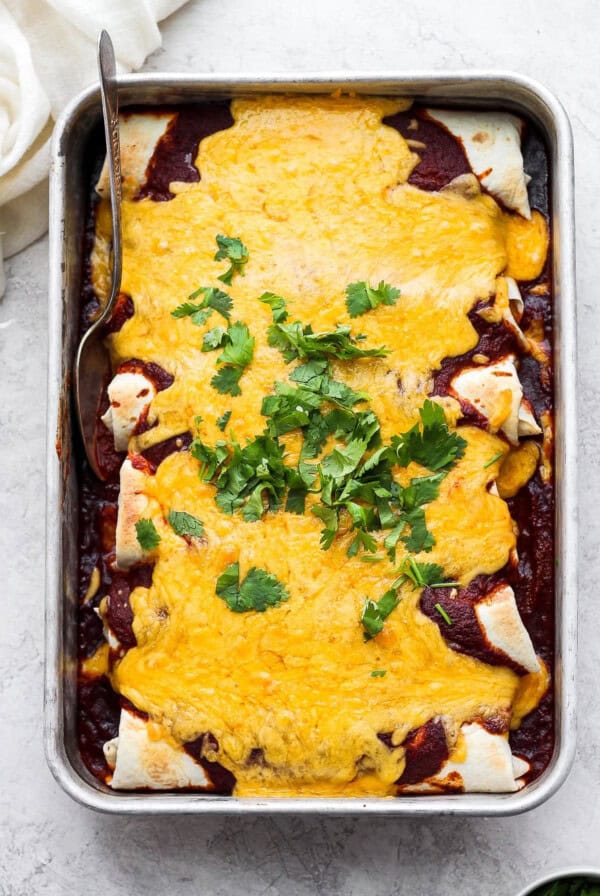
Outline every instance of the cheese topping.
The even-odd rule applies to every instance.
[[[392,99],[268,97],[232,101],[233,127],[202,140],[197,159],[200,182],[171,186],[177,196],[169,202],[123,200],[124,269],[122,290],[132,296],[136,312],[109,341],[114,367],[131,358],[154,362],[174,376],[174,385],[155,394],[150,408],[157,425],[129,441],[134,453],[199,425],[202,441],[211,446],[224,436],[216,420],[231,410],[227,427],[241,444],[265,431],[261,402],[294,369],[266,339],[272,311],[257,299],[267,290],[287,299],[289,318],[326,332],[345,322],[367,337],[361,347],[387,346],[387,357],[333,363],[334,377],[368,394],[385,442],[414,424],[441,360],[473,350],[479,339],[467,316],[477,301],[493,299],[502,272],[519,279],[543,268],[547,236],[537,215],[516,225],[488,194],[426,193],[406,183],[417,159],[400,135],[381,121],[410,104]],[[125,481],[136,507],[121,495],[118,564],[125,568],[143,556],[132,540],[136,518],[151,518],[160,537],[151,587],[134,589],[131,598],[137,642],[112,668],[112,685],[180,745],[210,731],[219,746],[214,758],[237,778],[236,794],[393,794],[404,765],[403,749],[390,750],[377,735],[392,731],[395,744],[433,717],[444,716],[453,732],[477,717],[509,715],[520,678],[507,667],[491,666],[449,649],[436,625],[418,611],[419,591],[399,586],[400,602],[377,637],[366,643],[359,622],[365,597],[379,598],[397,578],[392,561],[369,564],[346,554],[352,535],[342,530],[327,552],[318,544],[323,523],[312,514],[268,513],[254,523],[223,513],[215,503],[215,486],[198,479],[198,462],[187,452],[167,456],[153,477],[126,463]],[[495,433],[463,425],[466,453],[441,484],[438,497],[424,509],[436,546],[416,559],[439,564],[462,584],[503,567],[515,546],[514,528],[505,501],[488,490],[498,472],[487,463],[505,444]],[[218,353],[202,351],[203,334],[223,321],[216,312],[199,327],[189,317],[174,319],[170,313],[200,286],[220,288],[226,263],[214,261],[216,234],[239,236],[249,249],[249,261],[226,289],[233,301],[232,320],[246,322],[255,341],[253,359],[240,378],[241,395],[220,394],[212,385]],[[286,585],[290,600],[263,613],[233,613],[214,591],[217,578],[233,562],[239,562],[241,579],[253,566],[266,570]],[[358,281],[376,284],[383,280],[400,290],[400,299],[350,321],[346,304],[346,285]],[[100,204],[93,279],[100,292],[106,282],[108,208]],[[166,520],[172,508],[203,520],[205,538],[192,540],[177,536]],[[290,464],[297,458],[300,440],[295,433],[283,437]],[[428,471],[413,464],[397,474],[402,484]],[[455,400],[441,399],[451,424],[460,416]],[[371,670],[385,670],[385,677],[371,677]]]

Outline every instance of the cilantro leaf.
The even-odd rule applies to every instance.
[[[293,370],[291,378],[298,386],[279,382],[275,382],[275,395],[266,396],[262,401],[261,413],[269,419],[269,432],[273,435],[280,435],[298,429],[306,429],[302,457],[315,457],[327,435],[336,429],[339,416],[323,415],[321,410],[323,402],[327,401],[342,407],[347,403],[348,409],[357,402],[364,400],[364,393],[357,393],[344,384],[331,379],[326,372],[328,362],[323,360],[314,360]],[[347,414],[349,425],[344,428],[346,434],[352,433],[359,420],[358,415]]]
[[[272,574],[260,568],[252,567],[242,582],[239,581],[239,563],[235,562],[228,565],[222,574],[218,577],[216,585],[216,594],[225,601],[230,610],[239,613],[252,611],[263,612],[270,607],[275,607],[288,600],[290,595],[282,583]]]
[[[228,327],[227,332],[228,343],[225,343],[225,349],[218,359],[218,363],[229,364],[233,366],[243,368],[249,365],[253,359],[255,340],[250,334],[247,325],[241,322],[236,322]]]
[[[186,536],[202,537],[204,533],[204,525],[201,520],[186,512],[182,511],[177,511],[170,509],[168,516],[168,521],[176,535]]]
[[[319,333],[313,333],[311,325],[303,326],[299,320],[289,324],[283,323],[275,323],[270,326],[268,332],[269,344],[279,349],[288,363],[295,358],[304,359],[333,357],[342,360],[349,360],[365,357],[384,357],[388,354],[388,350],[382,347],[374,349],[363,349],[357,344],[366,337],[360,335],[354,338],[349,325],[338,325],[334,331]]]
[[[222,326],[217,326],[205,333],[203,337],[202,352],[206,352],[214,350],[222,346],[223,343],[227,336],[227,329]]]
[[[330,415],[324,417],[319,413],[315,413],[310,415],[309,425],[303,430],[304,438],[301,454],[302,459],[313,458],[319,454],[330,432]]]
[[[260,520],[265,510],[263,499],[263,493],[266,487],[263,483],[259,483],[250,493],[246,502],[242,509],[242,513],[243,519],[247,522],[254,522]]]
[[[370,672],[370,677],[377,678],[382,677],[380,678],[385,677],[386,673],[387,670],[374,670]]]
[[[329,361],[325,358],[317,358],[294,368],[290,374],[290,379],[293,381],[303,385],[308,389],[317,393],[321,392],[322,386],[329,367]]]
[[[223,599],[230,608],[237,607],[239,588],[239,562],[235,562],[229,564],[221,575],[217,578],[216,587],[216,594]]]
[[[205,289],[204,296],[204,301],[208,307],[218,312],[224,318],[228,321],[230,320],[230,313],[233,303],[231,298],[228,294],[217,288],[210,287]]]
[[[347,551],[347,557],[355,557],[361,547],[365,550],[374,553],[377,551],[377,543],[374,538],[368,532],[361,528],[356,528],[354,537]]]
[[[443,567],[437,564],[429,563],[420,563],[412,557],[407,557],[397,571],[400,575],[399,583],[407,580],[412,582],[414,588],[419,587],[424,587],[443,583],[445,576]]]
[[[217,278],[228,285],[231,284],[234,273],[244,274],[244,267],[248,261],[249,257],[248,249],[239,238],[234,238],[219,234],[216,238],[218,249],[213,260],[219,260],[226,259],[230,261],[230,266],[228,270]]]
[[[137,540],[143,551],[152,551],[157,547],[161,540],[160,536],[156,529],[154,522],[150,519],[145,519],[141,518],[135,524],[136,534]]]
[[[407,513],[403,514],[403,518],[409,526],[411,530],[410,535],[402,535],[402,541],[406,545],[407,549],[413,553],[417,553],[422,551],[429,552],[435,544],[435,539],[431,532],[427,529],[424,510],[419,507]]]
[[[364,640],[369,641],[383,630],[385,620],[398,605],[399,601],[396,590],[392,588],[384,593],[378,602],[366,598],[361,618],[361,623],[364,630]]]
[[[283,449],[276,440],[266,433],[247,443],[242,449],[237,443],[233,443],[226,459],[219,468],[214,481],[217,491],[215,498],[217,504],[223,512],[231,514],[240,509],[246,521],[252,521],[260,518],[266,509],[278,510],[282,503],[286,485],[286,468],[283,461]],[[251,505],[246,509],[247,501]]]
[[[199,473],[199,477],[206,481],[212,480],[219,468],[228,457],[229,453],[225,442],[219,441],[213,449],[202,442],[198,435],[192,442],[190,448],[190,454],[200,463]]]
[[[406,526],[406,520],[402,517],[400,521],[384,539],[384,546],[392,562],[395,562],[396,558],[396,550],[397,544]]]
[[[298,469],[291,468],[286,469],[286,481],[288,489],[285,507],[285,511],[290,513],[301,514],[305,513],[305,507],[306,497],[308,490],[308,485],[305,478]]]
[[[211,385],[222,394],[241,395],[239,384],[243,371],[253,360],[255,340],[250,334],[247,325],[241,322],[236,322],[229,325],[226,332],[222,326],[214,328],[204,335],[202,350],[207,351],[222,347],[223,351],[217,359],[217,365],[224,365],[211,380]]]
[[[181,304],[171,312],[171,316],[177,319],[183,318],[187,316],[191,316],[200,310],[201,306],[199,305],[195,305],[188,301]]]
[[[311,512],[325,523],[325,528],[322,530],[320,542],[323,550],[328,550],[337,534],[339,523],[337,510],[333,508],[322,505],[316,505],[311,508]]]
[[[351,408],[357,403],[364,402],[369,400],[369,395],[364,392],[356,392],[343,382],[337,381],[328,377],[324,377],[321,389],[321,394],[329,401],[342,407]]]
[[[337,447],[329,454],[324,458],[321,464],[321,469],[324,475],[336,479],[341,479],[347,476],[355,470],[359,463],[366,449],[366,442],[362,439],[354,439],[346,446]]]
[[[349,314],[353,318],[366,313],[382,304],[387,305],[394,305],[400,294],[400,290],[387,284],[382,280],[376,288],[363,281],[349,284],[346,289],[346,304]]]
[[[233,396],[237,396],[241,394],[241,389],[239,386],[239,382],[243,373],[242,369],[235,368],[230,366],[226,366],[218,370],[211,380],[211,384],[220,394],[229,394]]]
[[[217,288],[204,286],[199,288],[189,296],[187,301],[183,303],[170,313],[175,318],[190,317],[193,324],[200,326],[204,324],[214,310],[228,321],[230,320],[230,312],[233,304],[230,296],[226,293]],[[198,304],[194,304],[193,300],[203,293],[202,301]]]
[[[443,408],[435,402],[426,399],[420,413],[422,431],[418,423],[403,435],[392,437],[392,447],[398,464],[405,466],[414,461],[434,472],[443,470],[447,471],[463,456],[467,442],[455,432],[450,432],[447,425]]]
[[[324,458],[321,464],[321,469],[324,475],[338,480],[352,473],[358,466],[365,452],[380,436],[380,424],[378,419],[372,411],[365,411],[354,415],[354,425],[351,437],[345,447],[337,447],[328,455]]]
[[[273,321],[276,323],[281,323],[287,320],[288,316],[287,309],[287,303],[284,298],[271,292],[265,292],[259,297],[259,301],[270,306],[272,313]]]
[[[429,476],[412,478],[409,486],[402,489],[402,501],[404,509],[409,511],[426,504],[430,503],[438,497],[440,484],[444,478],[444,474],[437,473]]]
[[[218,417],[216,422],[218,427],[221,431],[224,431],[230,419],[232,412],[231,410],[227,410],[222,416]]]
[[[269,419],[269,432],[273,435],[280,435],[309,425],[311,412],[321,409],[321,398],[313,392],[301,387],[295,387],[287,383],[275,382],[275,395],[266,396],[263,400],[261,408],[261,414]]]

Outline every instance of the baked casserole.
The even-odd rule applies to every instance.
[[[81,463],[79,736],[82,757],[93,775],[116,790],[192,789],[244,796],[399,796],[417,793],[516,791],[542,774],[553,749],[553,401],[546,150],[533,126],[506,112],[424,108],[396,98],[333,96],[265,96],[121,114],[123,182],[123,290],[105,334],[114,372],[99,411],[96,450],[108,482],[99,484]],[[99,171],[90,205],[82,330],[90,323],[107,295],[110,276],[110,216],[106,167]]]

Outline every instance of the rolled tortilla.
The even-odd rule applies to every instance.
[[[484,187],[506,207],[516,211],[528,220],[531,216],[527,188],[530,177],[525,173],[521,145],[522,121],[509,113],[428,109],[427,114],[441,124],[461,142],[473,171]]]
[[[148,474],[134,465],[129,457],[123,463],[120,473],[120,489],[118,503],[118,511],[116,529],[116,561],[117,567],[123,570],[127,570],[136,563],[140,563],[146,555],[141,547],[137,538],[136,523],[142,518],[148,514],[150,503],[144,492]]]
[[[135,196],[146,181],[146,171],[158,143],[175,117],[175,113],[162,113],[150,114],[146,113],[141,114],[135,113],[124,113],[119,116],[119,127],[123,192],[124,196]],[[110,191],[107,162],[105,161],[95,190],[102,198],[108,198]]]
[[[517,607],[513,590],[509,585],[502,585],[476,603],[474,608],[478,623],[486,639],[495,649],[500,651],[529,673],[540,671],[540,664],[528,632],[523,623]]]
[[[438,792],[442,791],[492,793],[515,792],[525,785],[523,777],[529,769],[529,764],[519,757],[512,756],[507,733],[492,733],[479,721],[473,721],[462,724],[456,745],[438,772],[420,783],[399,787],[401,792]]]
[[[210,789],[211,784],[203,768],[165,733],[164,737],[157,737],[151,723],[125,708],[121,712],[118,737],[105,743],[103,749],[108,764],[114,771],[109,785],[114,789],[126,790],[147,788],[164,790],[193,787]]]
[[[157,391],[154,383],[142,373],[136,372],[117,373],[109,385],[107,390],[110,404],[108,409],[101,419],[104,424],[113,433],[115,451],[127,451],[129,440],[143,417],[148,411]]]
[[[452,587],[439,589],[425,588],[420,597],[419,608],[438,628],[445,641],[452,649],[476,658],[491,665],[505,665],[522,675],[540,670],[540,665],[530,637],[521,619],[512,588],[497,578],[481,576],[474,579],[466,588],[458,590]],[[437,609],[438,603],[453,622],[447,624]]]
[[[529,401],[523,397],[523,390],[517,372],[514,355],[507,355],[497,361],[490,364],[463,368],[451,381],[450,391],[453,396],[471,405],[477,413],[487,420],[490,432],[495,433],[501,430],[512,445],[518,445],[519,436],[539,434],[541,430],[536,421]]]
[[[436,777],[440,780],[456,778],[464,792],[515,792],[522,786],[517,779],[515,771],[522,777],[524,764],[521,759],[515,769],[507,735],[489,732],[480,722],[472,722],[461,725],[462,744],[458,744]]]

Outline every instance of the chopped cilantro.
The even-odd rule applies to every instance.
[[[347,445],[343,447],[337,447],[329,454],[324,457],[320,466],[324,476],[339,480],[351,474],[359,465],[366,450],[373,445],[376,440],[380,439],[380,424],[376,415],[371,411],[364,411],[354,415],[353,427]]]
[[[214,256],[214,260],[219,260],[226,259],[230,262],[230,266],[228,270],[217,278],[229,286],[231,284],[234,273],[244,274],[244,267],[248,261],[249,257],[248,249],[239,238],[234,238],[223,235],[217,235],[216,239],[218,250]]]
[[[365,528],[358,526],[353,530],[355,533],[354,537],[347,550],[347,557],[353,557],[357,555],[360,548],[361,548],[372,553],[376,552],[378,546],[374,537],[367,532]]]
[[[353,472],[359,464],[366,449],[367,444],[366,440],[359,437],[351,440],[347,446],[337,447],[323,459],[320,467],[322,472],[326,477],[330,477],[335,480],[343,479]]]
[[[251,568],[242,582],[239,581],[239,563],[235,562],[228,565],[222,574],[218,577],[216,585],[216,594],[225,602],[231,611],[239,613],[252,611],[263,612],[270,607],[274,607],[288,600],[290,595],[284,586],[274,575],[256,567]]]
[[[261,410],[262,415],[268,418],[268,424],[269,432],[275,436],[308,426],[311,413],[320,409],[322,398],[314,392],[302,387],[296,387],[287,383],[275,382],[275,394],[268,396],[263,399]]]
[[[201,520],[186,512],[180,511],[170,510],[168,516],[169,523],[175,534],[182,536],[189,536],[202,537],[204,533],[204,526]]]
[[[411,479],[410,484],[402,490],[403,507],[409,511],[426,504],[430,503],[438,497],[440,484],[444,478],[444,474],[438,474],[422,477],[418,477]]]
[[[311,360],[293,369],[290,375],[291,380],[302,385],[306,389],[321,395],[323,399],[341,407],[352,408],[355,404],[369,400],[368,394],[364,392],[357,392],[351,389],[347,384],[333,379],[330,374],[328,359],[321,358]]]
[[[308,359],[333,357],[342,360],[348,360],[365,357],[385,357],[389,351],[383,347],[372,349],[362,349],[358,343],[366,338],[360,334],[356,337],[352,335],[351,327],[347,325],[338,325],[334,331],[319,333],[314,333],[310,325],[303,326],[301,322],[297,321],[291,323],[273,323],[268,330],[269,344],[279,349],[288,363],[297,358],[302,360]]]
[[[371,533],[377,530],[390,530],[384,539],[384,546],[391,560],[395,561],[397,544],[400,540],[411,553],[430,551],[436,542],[433,534],[427,529],[424,506],[437,498],[440,485],[451,467],[464,451],[465,441],[448,430],[442,408],[427,400],[420,412],[423,432],[418,425],[407,433],[393,437],[391,446],[377,447],[381,440],[379,423],[372,411],[356,412],[350,408],[338,407],[325,416],[313,417],[304,431],[303,457],[315,456],[329,433],[346,443],[337,446],[318,464],[321,503],[336,513],[313,510],[325,523],[321,541],[323,549],[329,549],[337,532],[340,509],[345,509],[351,516],[355,534],[348,550],[350,556],[355,555],[361,548],[375,553],[377,545]],[[412,478],[408,486],[401,487],[392,476],[393,467],[399,464],[406,466],[413,460],[436,471],[427,476]],[[312,361],[296,369],[302,371],[299,379],[317,384],[323,391],[323,380],[328,376],[322,363],[319,367]]]
[[[288,489],[285,507],[286,512],[298,514],[303,514],[305,510],[306,495],[309,487],[312,483],[311,479],[307,482],[307,478],[300,468],[286,468],[286,481]]]
[[[207,352],[215,350],[223,345],[227,338],[227,329],[222,326],[217,326],[206,332],[203,337],[202,350],[203,352]]]
[[[399,540],[406,526],[406,521],[401,518],[400,521],[384,539],[384,546],[392,562],[395,562],[396,558],[396,548]]]
[[[280,508],[285,494],[287,469],[283,462],[283,449],[276,440],[266,433],[245,444],[243,448],[235,442],[228,445],[222,442],[212,449],[204,445],[198,438],[191,445],[191,453],[201,464],[200,477],[213,483],[217,490],[215,501],[222,511],[230,515],[239,510],[246,521],[257,521],[267,509],[274,511]]]
[[[339,523],[337,510],[333,508],[322,505],[316,505],[311,508],[311,512],[320,519],[325,524],[325,528],[321,532],[320,542],[323,550],[329,549],[337,533]]]
[[[225,366],[217,371],[211,380],[211,384],[220,394],[228,394],[235,396],[242,394],[239,386],[239,382],[243,373],[243,369],[237,368],[230,366]]]
[[[483,469],[486,469],[493,465],[494,463],[503,457],[504,452],[500,451],[484,464]]]
[[[216,327],[206,333],[203,342],[202,351],[209,351],[222,348],[222,352],[217,359],[217,364],[222,366],[211,380],[211,385],[221,393],[227,393],[233,396],[241,394],[239,383],[244,370],[253,360],[255,340],[250,334],[247,325],[241,322],[236,322],[229,325],[226,330],[222,327]]]
[[[385,620],[398,605],[399,601],[396,590],[392,588],[384,593],[382,597],[377,601],[366,598],[361,618],[361,623],[364,630],[364,638],[366,642],[370,640],[382,631]]]
[[[200,326],[206,322],[214,310],[229,322],[232,305],[231,296],[217,288],[204,286],[199,288],[189,296],[187,301],[177,307],[170,314],[175,318],[190,317],[193,324]],[[193,300],[203,293],[203,300],[198,304],[194,304]]]
[[[281,323],[286,321],[288,317],[286,300],[282,297],[270,292],[265,292],[259,297],[259,301],[270,306],[272,313],[273,321],[276,323]]]
[[[367,400],[365,393],[355,391],[344,383],[336,381],[330,376],[328,361],[324,359],[315,359],[293,369],[290,378],[299,385],[275,382],[275,395],[265,396],[260,412],[268,419],[268,431],[275,437],[297,429],[303,430],[302,459],[316,457],[328,435],[335,433],[350,440],[362,418],[351,410],[354,404]],[[324,403],[334,405],[334,411],[325,412]]]
[[[152,551],[157,547],[161,540],[160,536],[156,529],[154,522],[150,519],[144,519],[142,518],[135,523],[136,534],[137,540],[143,551]]]
[[[198,434],[192,442],[190,448],[190,454],[200,463],[199,472],[199,477],[203,480],[208,481],[212,480],[217,471],[229,456],[229,452],[227,445],[224,441],[218,441],[214,449],[204,444]]]
[[[446,611],[439,602],[434,605],[436,610],[446,623],[448,625],[452,625],[452,621],[450,617]]]
[[[396,572],[401,576],[395,585],[407,580],[411,581],[414,587],[447,587],[456,583],[444,581],[445,575],[443,568],[440,565],[431,563],[421,563],[417,561],[412,557],[407,557]]]
[[[422,428],[417,424],[401,436],[393,436],[392,446],[398,465],[407,466],[412,460],[434,472],[443,470],[447,472],[463,455],[467,444],[465,440],[456,433],[449,431],[443,408],[433,401],[426,399],[420,413]]]
[[[414,553],[418,553],[422,551],[429,552],[435,544],[435,539],[433,535],[427,528],[425,514],[422,508],[416,508],[416,509],[404,514],[403,519],[409,525],[411,530],[409,535],[402,535],[401,539],[408,550]]]
[[[232,412],[231,410],[227,410],[222,416],[218,417],[216,422],[218,427],[221,431],[224,431],[230,419]]]
[[[319,466],[321,481],[321,502],[336,508],[344,508],[352,517],[354,537],[348,549],[348,556],[354,556],[361,548],[374,553],[377,549],[377,544],[370,532],[382,529],[391,530],[384,540],[384,545],[391,559],[395,561],[396,546],[400,538],[411,552],[429,551],[435,543],[434,536],[428,531],[422,505],[429,503],[437,497],[443,474],[413,478],[408,486],[402,488],[392,477],[392,463],[396,457],[388,447],[382,446],[365,459],[365,452],[376,445],[380,437],[379,422],[371,410],[354,414],[353,430],[346,434],[347,444],[335,448],[330,454],[325,456]],[[321,543],[326,550],[334,540],[328,531]]]
[[[386,673],[386,670],[375,670],[371,671],[370,676],[374,678],[380,678],[385,677]]]
[[[354,318],[367,312],[381,305],[394,305],[400,294],[400,290],[387,284],[382,280],[376,288],[363,281],[349,284],[346,289],[346,304],[350,317]]]
[[[251,337],[247,325],[241,322],[235,322],[227,328],[227,336],[228,340],[225,344],[225,348],[218,360],[219,363],[228,364],[238,367],[247,367],[251,362],[253,357],[255,340]]]

